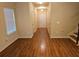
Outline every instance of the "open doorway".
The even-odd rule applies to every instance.
[[[48,13],[48,11],[49,3],[47,2],[39,2],[41,3],[37,2],[31,3],[33,4],[35,11],[36,9],[36,13],[35,16],[36,14],[35,18],[37,19],[37,28],[47,28],[47,19],[48,15],[47,17]]]

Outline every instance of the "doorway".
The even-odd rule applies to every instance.
[[[46,24],[47,14],[45,10],[41,10],[39,11],[38,12],[38,28],[46,28]]]

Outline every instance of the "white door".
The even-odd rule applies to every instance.
[[[39,28],[46,28],[46,13],[40,13],[38,16],[38,24]]]

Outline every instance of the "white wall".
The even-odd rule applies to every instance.
[[[33,19],[31,18],[32,14],[30,13],[31,11],[30,12],[30,7],[29,3],[0,3],[0,51],[1,51],[11,44],[13,42],[18,38],[32,38],[33,34],[33,24],[32,26],[33,22]],[[16,22],[16,27],[17,31],[14,33],[8,36],[6,32],[5,20],[4,15],[3,8],[13,8],[15,11],[15,16],[16,20],[15,18]]]
[[[61,2],[63,3],[59,3],[55,2],[57,3],[52,3],[51,9],[52,7],[51,12],[51,38],[56,37],[66,37],[68,34],[69,33],[74,30],[77,26],[79,22],[79,3],[65,3]]]
[[[0,3],[0,51],[2,51],[4,49],[13,42],[17,39],[17,32],[14,33],[10,35],[7,35],[6,30],[5,20],[4,15],[3,9],[6,8],[11,8],[15,9],[15,3]]]
[[[28,3],[30,4],[30,18],[32,21],[33,33],[35,33],[37,29],[37,12],[35,8],[32,3]]]
[[[16,3],[16,16],[17,22],[16,20],[17,26],[17,27],[19,38],[32,38],[33,34],[33,29],[32,22],[33,24],[31,17],[30,11],[30,7],[29,3]]]
[[[35,33],[37,30],[38,26],[37,19],[38,21],[37,16],[37,11],[38,10],[34,9],[34,17],[35,23],[34,21],[35,25]]]
[[[51,3],[49,3],[49,5],[47,9],[48,9],[47,12],[47,19],[46,23],[47,21],[46,25],[47,23],[47,29],[50,37],[51,33],[51,17],[52,19],[51,14],[52,10],[51,9]]]

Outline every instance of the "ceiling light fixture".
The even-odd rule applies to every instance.
[[[46,7],[40,6],[42,7],[38,7],[37,9],[46,9]]]
[[[38,2],[41,4],[43,4],[43,2]]]

